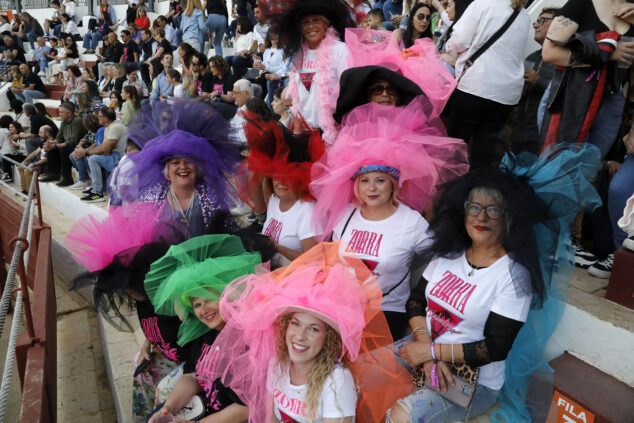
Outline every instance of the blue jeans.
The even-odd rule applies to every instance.
[[[77,160],[73,158],[73,154],[72,153],[68,156],[73,166],[77,169],[80,182],[88,181],[90,179],[87,172],[88,168],[88,161],[86,157],[83,157]]]
[[[40,58],[36,58],[37,61],[39,66],[40,71],[45,72],[46,68],[48,64],[48,60],[46,57],[42,56],[38,57]]]
[[[279,87],[285,86],[288,82],[288,78],[278,80],[270,81],[266,80],[267,90],[267,94],[266,101],[269,106],[271,107],[274,96],[275,90]]]
[[[175,31],[174,36],[172,40],[171,45],[175,48],[177,48],[182,42],[183,31],[179,28],[178,27]]]
[[[403,7],[403,0],[386,0],[383,5],[383,11],[386,21],[390,21],[393,16],[397,16],[401,14]]]
[[[107,176],[117,165],[120,159],[120,154],[116,151],[112,151],[111,155],[96,155],[88,157],[88,163],[92,179],[92,193],[104,193],[103,180],[104,175],[103,170]]]
[[[35,44],[34,44],[38,37],[35,32],[30,32],[26,34],[26,39],[29,41],[31,50],[34,50],[35,48]]]
[[[33,99],[42,99],[46,97],[46,94],[41,92],[42,91],[34,90],[25,90],[20,93],[16,93],[14,96],[25,104],[29,103],[31,104],[33,103]]]
[[[83,48],[85,49],[96,50],[97,47],[100,40],[101,41],[104,37],[104,35],[99,31],[97,31],[93,33],[86,33],[83,38]]]
[[[627,237],[627,234],[618,226],[617,222],[623,214],[626,202],[634,193],[634,155],[628,155],[620,168],[610,182],[608,196],[608,211],[612,227],[613,240],[615,249],[620,248],[623,242]]]
[[[227,18],[222,15],[214,14],[210,14],[206,22],[207,32],[210,37],[213,32],[214,36],[213,44],[215,49],[215,55],[222,56],[222,41],[224,33],[227,28]]]
[[[625,97],[622,92],[611,95],[604,95],[599,108],[586,139],[586,142],[590,143],[598,147],[601,153],[601,160],[605,158],[615,141],[621,124],[621,119],[625,104]]]
[[[394,407],[387,412],[386,423],[390,422],[391,413],[408,414],[411,422],[439,423],[450,422],[463,421],[468,417],[475,417],[487,411],[497,400],[500,390],[495,390],[482,385],[478,385],[469,410],[469,414],[467,417],[467,410],[444,398],[436,392],[426,388],[420,389],[408,396],[397,401]],[[412,342],[413,338],[411,334],[395,342],[395,350],[397,361],[403,365],[410,371],[412,370],[401,358],[397,351],[407,342]]]

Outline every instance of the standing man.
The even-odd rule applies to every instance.
[[[542,56],[542,49],[540,48],[526,57],[525,62],[524,85],[522,96],[519,103],[515,108],[512,115],[511,148],[514,153],[525,151],[538,154],[541,147],[539,143],[539,132],[537,118],[539,103],[553,76],[554,64],[544,62]],[[542,46],[551,23],[559,9],[553,8],[544,8],[533,25],[535,33],[534,40]]]
[[[60,117],[62,121],[59,131],[48,154],[49,170],[47,176],[41,179],[42,182],[48,182],[57,181],[61,175],[62,179],[57,185],[63,187],[69,186],[73,184],[71,170],[72,166],[70,161],[69,156],[79,141],[86,133],[86,129],[83,124],[81,117],[74,114],[75,107],[72,103],[66,102],[60,106],[59,111]]]

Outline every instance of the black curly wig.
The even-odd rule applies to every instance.
[[[429,223],[433,233],[432,244],[422,253],[426,260],[442,257],[455,258],[473,244],[465,228],[465,215],[464,204],[475,187],[498,191],[502,195],[507,216],[507,229],[501,242],[508,255],[513,261],[522,265],[530,274],[530,287],[521,281],[521,273],[527,273],[522,269],[510,269],[516,289],[522,293],[533,292],[534,306],[538,306],[543,302],[546,291],[539,260],[540,254],[553,250],[547,246],[538,245],[533,226],[537,223],[552,225],[557,223],[550,218],[547,204],[538,197],[528,183],[526,177],[515,177],[510,171],[497,168],[476,168],[466,174],[451,181],[443,186],[441,196],[435,205],[433,217]]]

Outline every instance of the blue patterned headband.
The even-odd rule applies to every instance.
[[[359,168],[354,174],[351,179],[354,180],[359,176],[366,173],[377,172],[385,173],[393,177],[394,179],[399,180],[400,175],[400,171],[393,167],[384,165],[374,164],[364,165]]]

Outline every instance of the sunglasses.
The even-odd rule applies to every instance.
[[[505,213],[505,209],[493,205],[484,207],[477,203],[466,201],[464,204],[465,210],[468,215],[473,217],[477,216],[484,210],[486,214],[489,218],[493,220],[497,220],[501,218]]]
[[[374,96],[378,96],[383,94],[385,92],[390,96],[394,96],[398,95],[398,93],[397,89],[390,85],[375,84],[369,87],[369,93]]]
[[[422,21],[423,20],[430,21],[431,19],[431,15],[427,15],[422,13],[420,13],[416,15],[416,17],[417,19]]]

